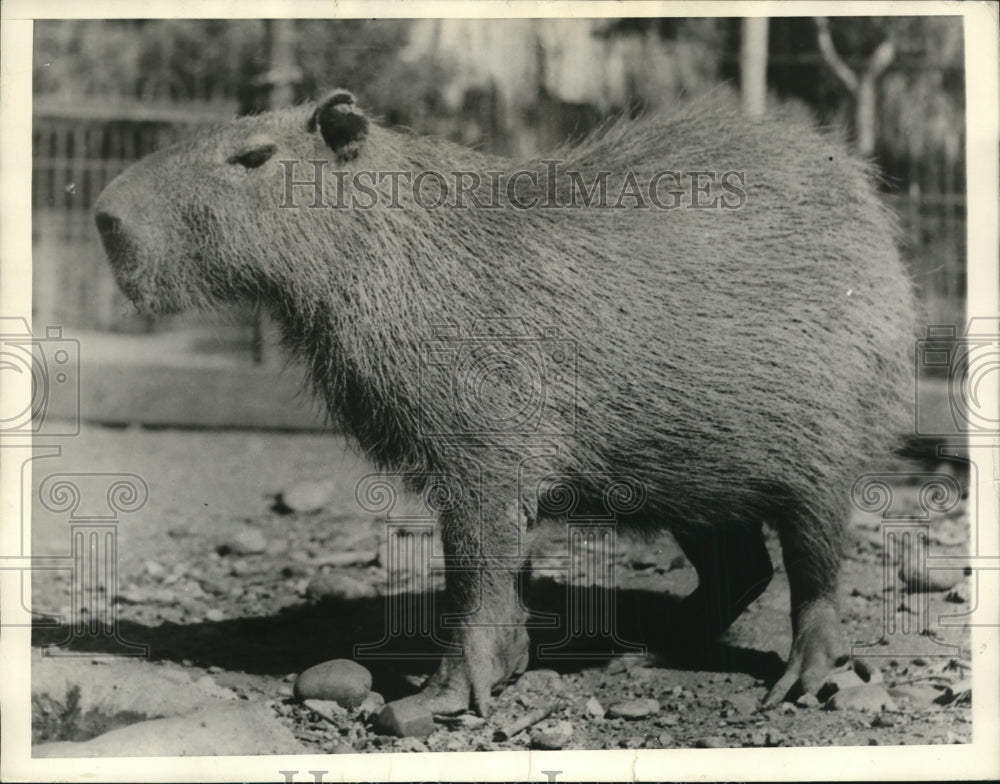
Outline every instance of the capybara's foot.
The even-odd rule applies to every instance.
[[[785,700],[793,701],[803,694],[816,694],[820,689],[833,669],[847,659],[839,627],[838,613],[832,601],[823,599],[801,608],[798,613],[798,621],[786,671],[769,691],[762,704],[764,708],[773,707]]]
[[[524,671],[527,667],[530,649],[527,631],[523,626],[489,627],[465,627],[455,635],[462,648],[461,655],[444,658],[436,671],[426,683],[420,693],[404,698],[397,702],[418,703],[431,713],[442,714],[456,713],[471,708],[484,718],[489,713],[494,690],[503,687],[512,677]]]

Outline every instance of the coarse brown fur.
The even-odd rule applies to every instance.
[[[903,428],[913,316],[910,286],[895,249],[893,221],[873,190],[870,171],[837,140],[786,118],[750,120],[716,99],[680,109],[670,115],[618,121],[548,158],[514,164],[446,142],[383,129],[365,119],[342,92],[332,100],[238,120],[145,159],[110,185],[97,208],[104,241],[121,287],[145,310],[167,311],[231,300],[260,301],[281,325],[287,345],[307,362],[312,382],[336,419],[378,466],[406,472],[418,491],[427,477],[448,475],[464,493],[462,502],[441,514],[448,553],[454,563],[480,563],[512,554],[511,504],[536,515],[540,479],[562,476],[584,503],[601,504],[610,477],[626,475],[644,491],[644,505],[619,521],[641,531],[672,529],[691,554],[701,535],[758,541],[762,520],[778,527],[792,584],[799,669],[778,685],[784,690],[829,659],[830,616],[852,485],[870,458],[885,454]],[[431,385],[423,362],[436,325],[453,325],[452,344],[469,346],[475,324],[521,324],[524,351],[545,357],[554,339],[573,346],[575,373],[532,375],[537,363],[505,362],[490,372],[481,403],[486,409],[543,387],[544,411],[536,434],[483,429],[453,388]],[[339,191],[332,172],[478,172],[484,183],[473,191],[488,202],[488,171],[538,171],[537,186],[522,176],[514,194],[522,202],[556,198],[557,208],[428,207],[403,186],[392,209],[388,181],[376,186],[380,203],[369,208],[314,208],[311,186],[295,186],[290,207],[281,161],[294,161],[297,182],[312,178],[311,161],[326,161],[326,201],[371,200],[350,183]],[[549,191],[547,159],[591,184],[605,171],[614,187],[630,173],[643,184],[662,171],[680,172],[677,188],[690,195],[692,172],[740,172],[746,199],[726,207],[660,209],[627,197],[615,208],[574,206],[566,176]],[[445,674],[451,697],[435,707],[459,705],[465,677],[481,710],[487,701],[475,674]],[[461,608],[478,590],[456,579],[448,585]],[[490,680],[509,676],[512,663],[494,662]],[[769,562],[746,579],[767,582]],[[708,557],[692,557],[703,579]],[[504,587],[495,603],[512,601]]]

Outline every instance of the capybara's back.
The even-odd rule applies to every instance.
[[[418,490],[427,477],[449,476],[461,490],[440,512],[450,571],[449,595],[469,621],[455,632],[465,657],[447,660],[414,702],[437,711],[488,706],[491,687],[525,666],[527,648],[513,576],[518,524],[553,513],[535,479],[556,476],[572,485],[582,504],[601,505],[616,477],[627,476],[643,502],[618,518],[632,529],[670,528],[699,572],[700,586],[683,604],[677,624],[723,629],[763,590],[772,572],[760,525],[777,526],[792,590],[794,641],[788,668],[767,701],[818,687],[841,649],[835,602],[837,572],[851,485],[871,458],[886,453],[903,428],[913,314],[910,287],[895,250],[893,221],[875,193],[868,170],[838,141],[794,120],[750,120],[719,101],[702,102],[666,115],[619,121],[545,159],[516,164],[436,140],[381,129],[359,112],[350,93],[335,91],[323,102],[233,122],[139,163],[110,185],[97,206],[99,227],[120,285],[140,307],[165,311],[222,299],[266,302],[332,413],[378,465],[408,472]]]

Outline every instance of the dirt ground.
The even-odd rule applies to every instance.
[[[373,724],[382,703],[415,691],[434,666],[424,639],[390,634],[381,659],[356,655],[354,644],[383,642],[391,614],[422,585],[441,591],[441,577],[418,567],[402,568],[387,555],[385,518],[359,507],[354,488],[371,470],[335,435],[89,428],[64,444],[61,456],[34,461],[35,488],[52,473],[132,473],[148,485],[148,502],[136,512],[119,515],[117,527],[117,587],[110,586],[120,639],[149,647],[146,657],[112,658],[101,655],[121,644],[82,625],[74,628],[70,570],[38,571],[32,583],[35,610],[62,615],[58,624],[35,626],[34,646],[58,645],[32,660],[33,738],[41,754],[80,754],[82,745],[41,745],[90,741],[92,754],[178,753],[163,728],[183,728],[184,717],[223,708],[219,721],[236,725],[236,732],[215,732],[210,754],[491,750],[931,744],[970,742],[972,726],[968,628],[960,616],[974,606],[973,588],[960,571],[933,576],[930,592],[905,593],[895,567],[883,582],[884,531],[879,517],[858,511],[840,587],[844,639],[867,648],[865,661],[878,673],[848,700],[828,692],[762,712],[756,706],[781,672],[789,646],[788,589],[775,536],[768,539],[777,574],[767,590],[716,645],[671,638],[670,611],[697,583],[694,571],[668,535],[651,542],[619,541],[601,580],[582,586],[574,566],[539,562],[527,587],[527,605],[536,613],[533,645],[561,645],[569,600],[613,601],[614,635],[573,640],[532,662],[529,672],[499,696],[491,717],[438,717],[432,734],[402,738],[377,734]],[[295,676],[314,664],[352,658],[371,671],[373,692],[360,707],[346,709],[328,701],[305,704],[291,695]],[[963,503],[930,519],[929,551],[937,556],[968,553],[968,512]],[[35,555],[68,553],[70,519],[35,503],[32,544]],[[330,499],[319,512],[294,512],[282,506],[278,496],[317,479]],[[543,530],[538,553],[567,554],[567,532],[556,528]],[[917,487],[897,486],[896,508],[917,509]],[[921,612],[931,619],[931,635],[914,633]],[[884,606],[896,626],[881,645]]]

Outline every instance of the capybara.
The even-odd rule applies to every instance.
[[[96,205],[96,220],[117,281],[141,310],[159,314],[227,300],[265,304],[332,414],[376,466],[405,474],[415,491],[445,476],[452,495],[439,506],[449,602],[461,619],[450,632],[462,655],[446,657],[420,693],[404,699],[433,711],[488,710],[493,691],[526,666],[529,646],[517,585],[525,532],[541,518],[563,515],[544,488],[571,487],[581,509],[604,509],[624,477],[642,504],[617,515],[621,526],[641,532],[670,530],[698,572],[700,586],[681,604],[679,618],[723,630],[764,590],[772,573],[761,524],[777,528],[790,587],[793,641],[786,671],[764,699],[767,705],[819,688],[843,650],[835,596],[851,487],[869,460],[890,450],[903,429],[913,318],[911,287],[896,251],[894,223],[876,195],[869,169],[838,140],[792,117],[749,118],[716,97],[668,113],[613,121],[549,157],[516,164],[437,139],[382,128],[363,114],[351,93],[338,89],[320,102],[231,121],[134,164],[107,187]]]

